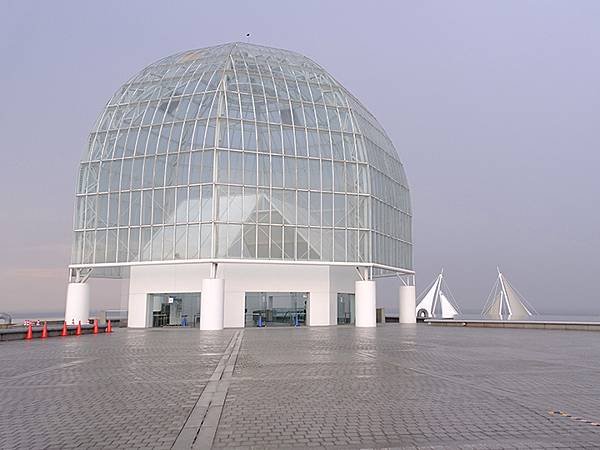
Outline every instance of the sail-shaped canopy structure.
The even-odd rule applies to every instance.
[[[493,319],[524,320],[538,313],[535,310],[525,299],[509,282],[498,268],[498,277],[483,308],[482,316],[486,318]]]
[[[417,317],[428,318],[432,317],[437,318],[452,318],[459,314],[459,309],[446,283],[444,282],[443,269],[434,281],[419,297],[418,303],[416,307],[416,313]]]

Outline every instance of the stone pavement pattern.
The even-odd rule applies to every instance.
[[[202,332],[192,329],[116,330],[115,334],[0,343],[0,448],[126,448],[145,447],[170,448],[198,430],[195,447],[206,447],[208,441],[218,448],[337,446],[343,448],[385,447],[430,448],[600,448],[600,399],[600,332],[457,328],[387,325],[372,330],[349,327],[248,329]]]

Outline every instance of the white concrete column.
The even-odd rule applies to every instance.
[[[221,278],[202,279],[200,318],[200,330],[222,330],[224,326],[224,302],[225,280]]]
[[[90,287],[88,283],[69,283],[68,286],[65,313],[65,321],[69,324],[75,323],[76,325],[80,320],[82,323],[87,323],[90,315]]]
[[[416,323],[416,294],[414,285],[402,285],[399,289],[399,323],[404,324],[412,323]]]
[[[376,327],[376,285],[375,281],[368,280],[364,281],[355,281],[355,327]]]

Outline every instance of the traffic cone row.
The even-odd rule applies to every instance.
[[[32,324],[29,322],[26,334],[24,339],[29,340],[33,339],[33,333]],[[48,338],[49,336],[47,322],[44,322],[41,335],[41,338]],[[69,333],[66,321],[64,321],[60,336],[68,336]],[[99,334],[99,329],[98,320],[94,318],[93,329],[93,334]],[[75,330],[75,335],[82,335],[82,328],[81,321],[79,321]],[[112,333],[112,325],[109,319],[106,326],[105,333]]]

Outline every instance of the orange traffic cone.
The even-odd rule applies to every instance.
[[[32,326],[29,322],[27,332],[25,338],[27,340],[28,340],[32,339],[33,335],[32,334]]]
[[[66,336],[68,335],[68,331],[66,321],[65,321],[63,325],[62,332],[61,331],[61,336]]]
[[[96,319],[94,319],[93,330],[93,334],[98,334],[98,320]]]
[[[112,331],[112,327],[110,319],[109,321],[108,319],[106,329],[106,333],[111,333]]]
[[[43,325],[42,333],[41,338],[47,338],[48,336],[47,322],[45,321]]]
[[[82,334],[81,321],[79,321],[76,329],[75,335],[79,336],[80,335]]]

